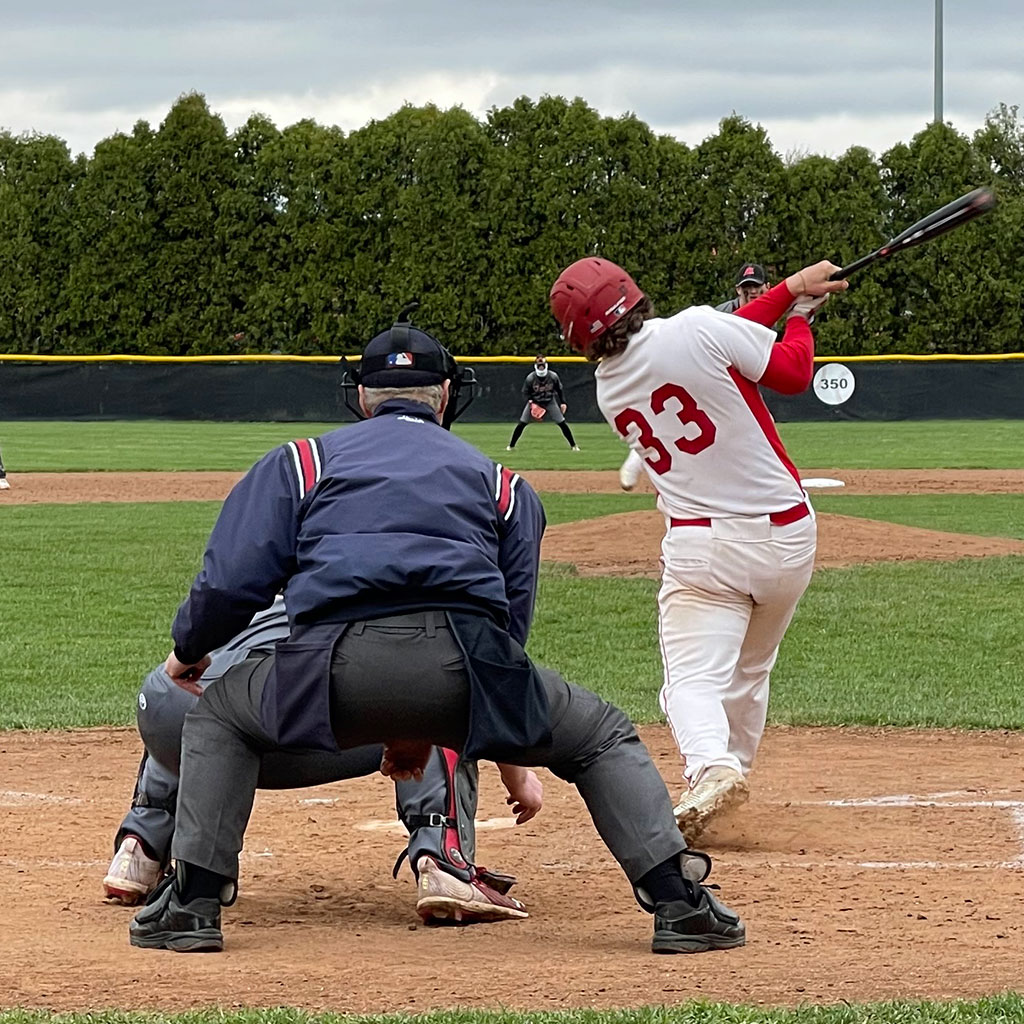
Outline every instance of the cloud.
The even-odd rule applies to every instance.
[[[308,0],[284,10],[278,0],[180,0],[172,5],[96,0],[86,8],[64,0],[37,7],[22,5],[5,15],[5,57],[0,67],[0,124],[16,133],[32,130],[62,136],[76,153],[142,119],[158,124],[181,93],[199,91],[232,128],[258,110],[282,127],[307,117],[349,130],[409,103],[463,107],[478,117],[523,95],[581,96],[608,117],[633,112],[658,132],[670,132],[691,144],[715,131],[719,120],[733,111],[765,127],[776,148],[840,153],[855,144],[878,150],[911,137],[932,118],[933,4],[927,0],[791,0],[786,4],[733,10],[714,0],[649,0],[624,6],[619,0],[518,0],[513,4],[484,0],[377,0],[373,5],[346,0]],[[1024,62],[1020,57],[1024,10],[1021,0],[973,0],[972,6],[945,4],[945,100],[955,127],[969,133],[980,127],[987,111],[1024,95]]]

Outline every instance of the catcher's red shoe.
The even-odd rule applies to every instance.
[[[529,916],[521,902],[499,891],[482,880],[476,868],[471,868],[471,881],[467,882],[445,871],[432,857],[422,855],[417,862],[418,890],[417,913],[427,923],[445,923],[464,924],[513,919],[523,919]]]

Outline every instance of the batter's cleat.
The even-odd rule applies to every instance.
[[[700,901],[696,907],[684,900],[680,900],[658,904],[655,909],[654,933],[651,952],[664,954],[695,953],[736,948],[745,945],[745,926],[737,914],[722,904],[704,887],[699,887]]]
[[[186,904],[181,903],[175,885],[175,879],[172,874],[153,894],[149,903],[138,912],[130,923],[129,936],[131,945],[144,948],[165,949],[177,952],[217,952],[223,950],[223,937],[220,924],[220,901],[215,898],[197,898]]]
[[[744,803],[749,798],[749,787],[743,776],[732,767],[712,765],[703,772],[695,786],[684,793],[674,810],[676,824],[689,845],[693,844],[705,830],[713,818],[726,810]]]
[[[427,924],[440,923],[464,924],[514,919],[524,919],[529,916],[521,902],[505,894],[483,881],[475,868],[471,868],[472,880],[467,882],[445,871],[432,857],[424,856],[417,861],[418,889],[417,913]]]
[[[0,477],[0,490],[10,490],[10,484],[6,477]]]
[[[102,884],[107,897],[124,905],[133,905],[144,899],[155,889],[163,874],[162,866],[159,861],[151,859],[146,853],[140,841],[134,836],[127,836],[122,842],[111,863]]]

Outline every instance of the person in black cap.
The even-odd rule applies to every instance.
[[[703,885],[711,859],[688,849],[675,824],[667,787],[625,713],[550,670],[537,667],[524,652],[536,594],[544,510],[527,482],[441,427],[459,369],[439,341],[405,322],[372,339],[354,376],[365,421],[312,438],[289,443],[265,455],[230,492],[214,525],[200,571],[175,618],[165,671],[179,686],[196,693],[208,656],[284,588],[291,630],[270,655],[247,659],[210,684],[184,723],[173,855],[177,868],[129,924],[132,945],[188,952],[222,949],[221,908],[234,902],[240,846],[251,810],[262,753],[283,748],[335,751],[370,743],[384,744],[381,772],[396,779],[419,777],[433,745],[496,761],[513,804],[535,805],[540,782],[526,766],[543,765],[579,788],[600,834],[628,877],[642,906],[656,915],[652,951],[671,953],[731,948],[745,943],[745,925]]]
[[[736,297],[713,307],[720,312],[732,313],[746,304],[769,290],[768,278],[764,266],[754,263],[744,263],[738,271],[735,282]]]

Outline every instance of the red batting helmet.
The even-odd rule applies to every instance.
[[[588,257],[577,261],[562,271],[550,290],[550,309],[561,327],[564,340],[575,350],[585,352],[591,343],[642,301],[644,295],[628,273],[614,263],[598,257]]]

